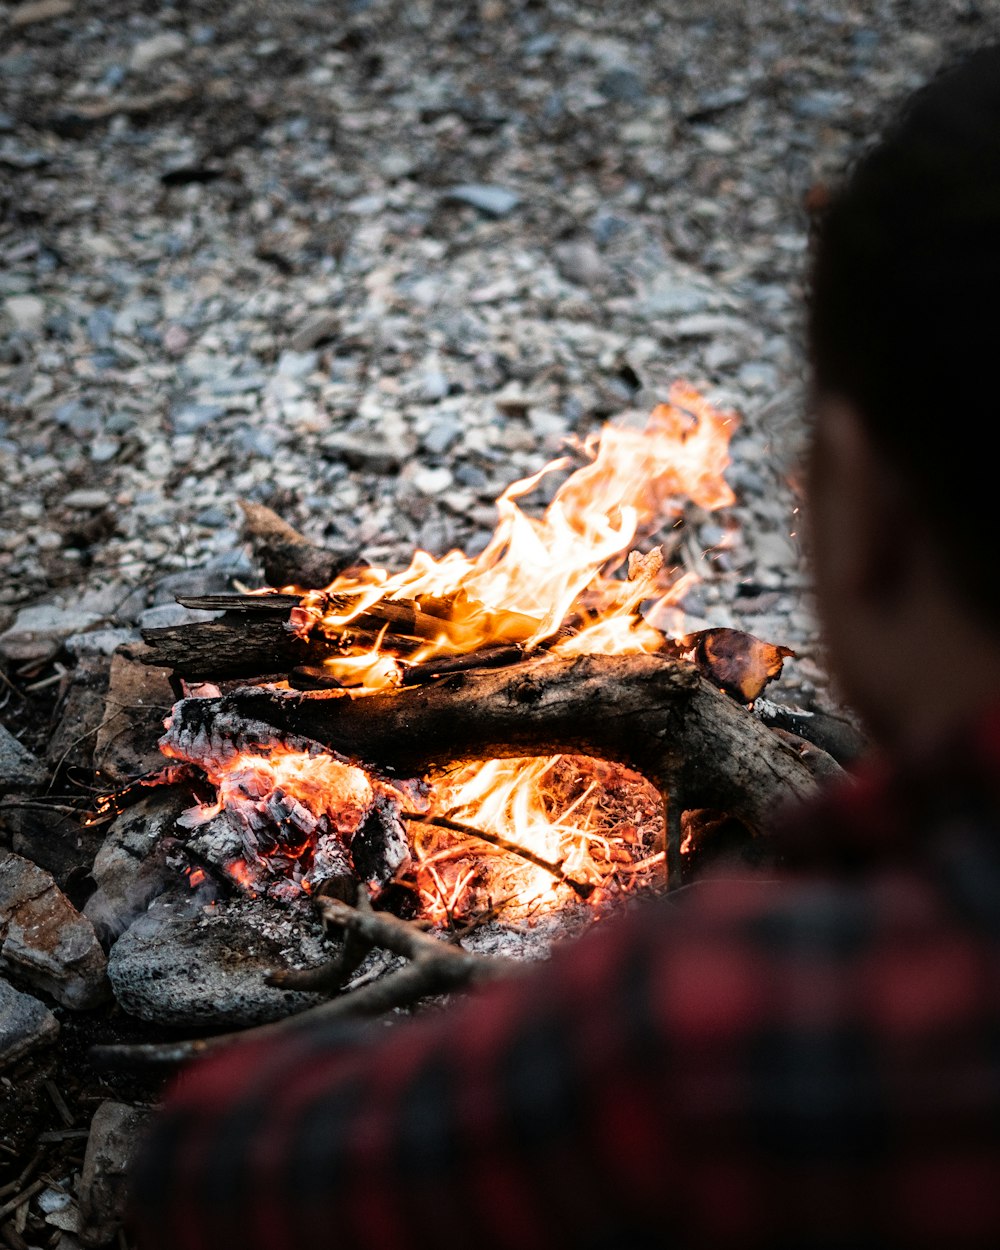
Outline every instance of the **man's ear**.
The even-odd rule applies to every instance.
[[[844,401],[829,398],[821,403],[817,416],[810,465],[810,525],[817,587],[828,609],[835,611],[889,604],[899,593],[906,568],[908,545],[913,536],[906,521],[907,509],[900,483],[872,441],[856,408]]]

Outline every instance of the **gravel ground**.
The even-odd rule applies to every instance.
[[[362,543],[371,559],[399,567],[417,544],[435,553],[486,542],[497,492],[559,451],[563,438],[644,413],[681,376],[743,415],[729,476],[739,500],[725,517],[692,516],[681,551],[707,578],[687,607],[713,624],[736,624],[800,649],[787,680],[805,702],[824,684],[796,535],[795,463],[804,421],[799,307],[811,201],[877,127],[888,106],[932,73],[943,58],[1000,33],[1000,5],[962,0],[749,2],[521,0],[270,0],[143,5],[114,0],[28,0],[0,5],[0,628],[43,601],[64,632],[101,625],[129,626],[179,586],[254,577],[239,531],[238,498],[265,501],[316,541]]]

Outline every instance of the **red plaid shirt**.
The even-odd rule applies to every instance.
[[[317,1029],[287,1042],[239,1047],[206,1062],[179,1081],[132,1177],[133,1213],[144,1250],[282,1250],[337,1246],[408,1250],[693,1247],[787,1250],[881,1247],[1000,1247],[1000,719],[997,714],[948,755],[882,776],[873,771],[799,816],[787,839],[788,866],[780,881],[709,882],[600,926],[526,979],[482,991],[447,1011],[372,1033],[363,1046],[344,1049],[336,1032]]]

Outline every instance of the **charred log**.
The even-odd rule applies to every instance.
[[[756,831],[765,829],[779,804],[812,793],[817,777],[840,771],[823,752],[811,752],[808,759],[702,677],[693,665],[657,656],[588,656],[566,660],[539,657],[511,668],[452,674],[427,685],[354,698],[335,692],[300,693],[248,687],[217,700],[187,699],[175,707],[172,734],[217,733],[219,717],[230,724],[249,721],[268,726],[277,737],[311,739],[351,759],[402,776],[418,776],[434,765],[473,759],[568,752],[605,758],[636,768],[664,793],[680,791],[684,808],[712,808],[732,813]]]
[[[344,644],[350,642],[373,647],[379,634],[373,630],[346,628],[336,639],[315,633],[304,639],[287,628],[286,613],[270,615],[264,612],[245,613],[227,612],[217,620],[143,630],[143,639],[152,649],[143,661],[171,668],[179,676],[193,680],[209,680],[234,677],[250,677],[258,681],[277,675],[282,678],[294,668],[301,666],[319,667],[327,657],[342,655]],[[392,634],[382,637],[381,644],[384,650],[402,655],[410,654],[424,644],[420,639]]]

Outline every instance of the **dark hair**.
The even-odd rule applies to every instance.
[[[816,393],[840,395],[853,403],[882,452],[902,473],[917,506],[942,540],[958,593],[1000,627],[1000,578],[995,574],[994,497],[999,471],[989,441],[1000,417],[1000,46],[979,51],[916,92],[879,144],[863,156],[842,188],[835,193],[819,224],[813,261],[808,335]]]

